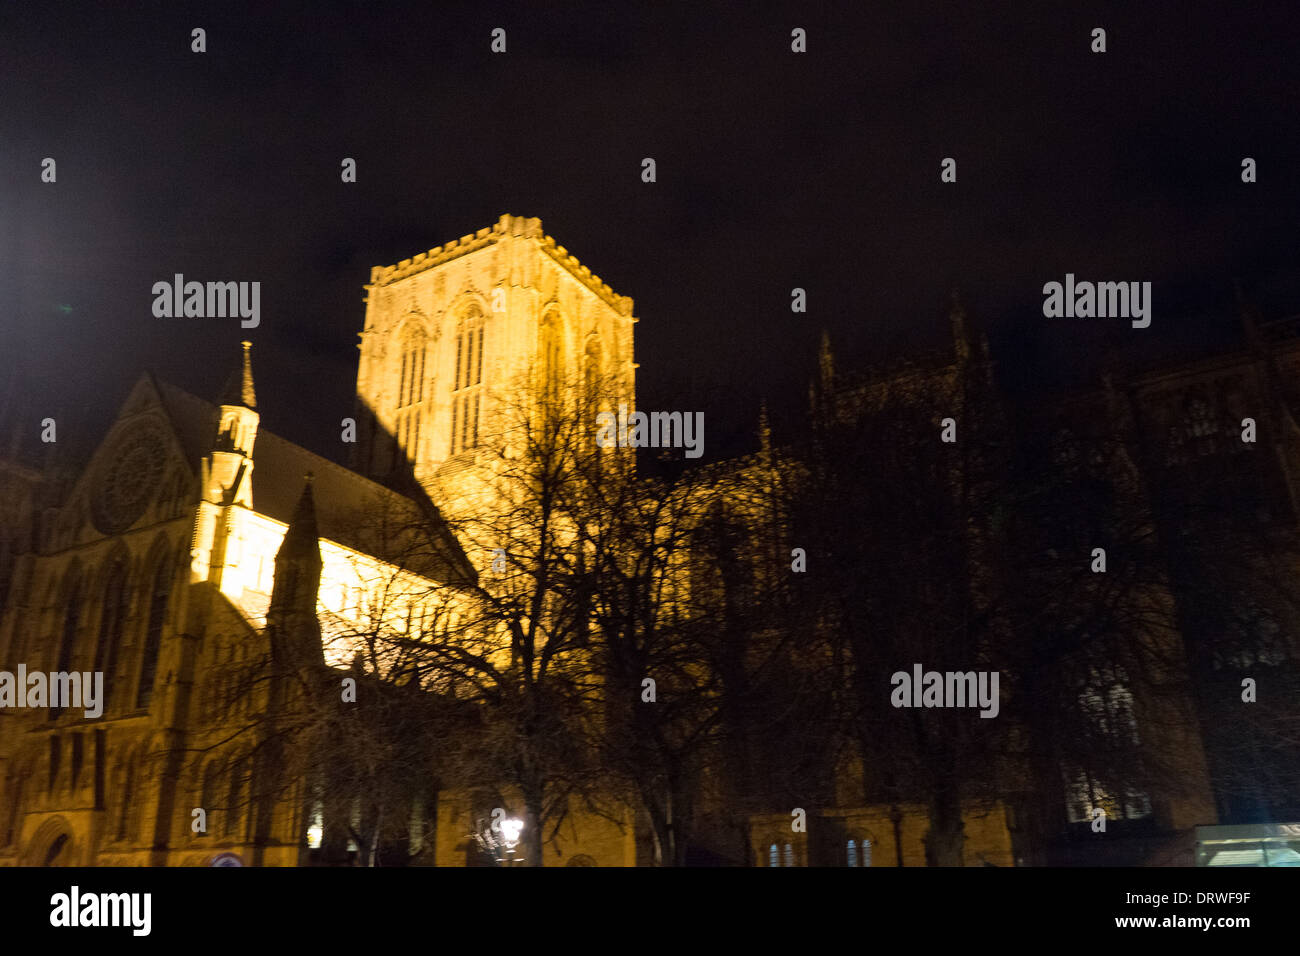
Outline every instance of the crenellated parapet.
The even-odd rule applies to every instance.
[[[492,226],[487,227],[393,265],[372,267],[369,288],[383,288],[471,253],[479,251],[510,238],[537,239],[540,249],[622,317],[632,318],[633,299],[616,293],[586,266],[542,230],[541,219],[504,215]]]

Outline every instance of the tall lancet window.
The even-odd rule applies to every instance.
[[[397,455],[404,454],[408,461],[417,462],[421,459],[420,446],[422,416],[426,390],[425,373],[427,353],[427,339],[423,330],[417,327],[410,327],[402,338],[401,363],[397,401],[396,432],[394,436],[394,469],[398,463]]]
[[[564,354],[563,323],[558,313],[552,311],[547,313],[543,321],[541,332],[541,374],[543,394],[547,403],[553,403],[558,397],[565,370]]]
[[[598,390],[603,386],[603,369],[602,352],[600,340],[594,336],[589,338],[585,351],[583,365],[583,400],[590,405],[595,406],[600,404]]]
[[[72,671],[75,657],[75,646],[81,621],[82,605],[83,596],[76,572],[69,572],[69,584],[64,588],[67,595],[66,604],[63,610],[62,629],[56,660],[56,669],[60,672],[67,673]],[[55,717],[62,713],[64,708],[58,705],[58,701],[50,700],[50,716]]]
[[[456,336],[451,454],[455,455],[478,445],[482,376],[484,323],[482,314],[477,306],[472,306],[459,323]]]
[[[103,673],[105,703],[111,701],[116,674],[122,634],[127,611],[126,570],[125,561],[118,557],[109,568],[105,580],[100,631],[94,657],[94,671]]]
[[[165,557],[158,562],[154,575],[148,609],[148,620],[141,654],[140,671],[136,694],[136,708],[141,709],[148,707],[152,698],[163,629],[170,588],[169,562]]]

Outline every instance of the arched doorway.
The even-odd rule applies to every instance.
[[[30,841],[23,865],[31,866],[60,867],[76,865],[75,855],[75,844],[71,827],[62,817],[55,817],[42,824]]]

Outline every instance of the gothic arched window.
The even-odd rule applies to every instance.
[[[848,867],[871,867],[872,845],[870,840],[864,837],[860,839],[851,838],[847,841],[846,852]]]
[[[149,603],[148,618],[142,650],[135,705],[137,709],[147,708],[152,699],[163,626],[170,589],[169,563],[164,556],[158,563],[153,580]]]
[[[72,671],[75,652],[75,646],[82,610],[82,596],[80,584],[76,576],[76,572],[72,572],[69,577],[70,584],[65,588],[66,600],[63,617],[62,628],[56,662],[55,670],[65,673]],[[52,717],[63,713],[63,708],[58,706],[56,701],[50,700],[50,712]]]
[[[243,781],[242,772],[243,768],[238,762],[230,768],[230,778],[226,788],[226,800],[224,826],[221,827],[221,834],[225,836],[234,836],[235,830],[239,822],[239,804],[243,804]]]
[[[603,375],[603,358],[600,340],[593,336],[589,340],[585,350],[583,366],[583,380],[584,400],[594,405],[598,402],[597,390],[601,387]]]
[[[564,373],[565,366],[564,355],[564,330],[563,321],[558,313],[552,309],[544,317],[541,332],[541,365],[542,385],[548,400],[553,400],[559,389]]]
[[[455,455],[478,445],[482,375],[484,323],[482,314],[476,305],[471,307],[458,324],[456,336],[454,389],[453,394],[453,417],[450,454]]]
[[[410,327],[403,336],[401,350],[401,366],[397,404],[395,454],[402,450],[409,461],[416,462],[421,459],[420,448],[421,415],[426,389],[426,375],[427,339],[423,330],[418,327]]]
[[[237,836],[238,825],[242,817],[242,808],[247,790],[246,785],[245,761],[241,760],[233,764],[230,773],[227,797],[227,805],[224,811],[224,823],[223,832],[225,836],[230,837]]]
[[[125,559],[117,558],[107,572],[103,593],[102,612],[98,641],[95,652],[94,671],[103,673],[104,699],[103,704],[105,709],[111,699],[121,641],[127,610],[127,571]]]

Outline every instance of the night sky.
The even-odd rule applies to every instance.
[[[95,440],[143,369],[212,399],[251,337],[263,426],[341,461],[338,420],[350,413],[368,272],[492,224],[503,213],[533,217],[617,292],[635,298],[639,406],[706,412],[706,460],[750,448],[760,399],[769,400],[780,439],[798,427],[821,328],[828,329],[843,367],[943,343],[949,290],[956,285],[990,334],[1007,388],[1022,392],[1089,380],[1109,348],[1179,357],[1233,341],[1232,279],[1239,278],[1269,318],[1300,312],[1300,20],[1293,3],[835,4],[788,4],[461,4],[233,4],[4,4],[0,33],[0,401],[16,392]],[[1082,279],[1154,282],[1152,328],[1133,330],[1125,320],[1044,319],[1041,286],[1070,272]],[[261,327],[245,331],[236,319],[153,318],[151,285],[180,272],[189,280],[261,281]],[[957,158],[958,183],[940,183],[940,159]],[[792,287],[808,289],[808,314],[790,312]],[[1090,29],[1107,29],[1108,53],[1090,53]],[[490,53],[490,30],[507,29],[508,53]],[[358,183],[340,182],[341,158],[357,159]],[[790,30],[808,30],[808,53],[790,52]],[[1258,183],[1241,183],[1242,157],[1258,160]],[[56,158],[58,183],[40,182],[40,161]],[[641,159],[657,160],[658,183],[641,182]],[[207,30],[207,53],[190,52],[193,27]]]

